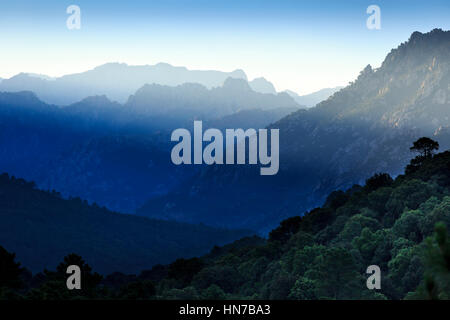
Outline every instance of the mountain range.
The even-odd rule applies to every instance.
[[[192,128],[193,120],[205,120],[205,127],[226,125],[231,127],[252,126],[264,127],[301,107],[287,94],[264,94],[253,91],[245,80],[228,78],[223,86],[209,89],[199,84],[184,84],[174,87],[158,85],[145,85],[129,98],[125,104],[110,101],[106,96],[92,96],[65,107],[44,103],[32,92],[0,92],[0,170],[36,182],[39,187],[48,190],[57,189],[64,197],[77,196],[106,206],[110,209],[122,212],[132,213],[150,198],[164,194],[197,172],[199,167],[177,167],[170,162],[170,132],[180,127]]]
[[[276,176],[270,177],[259,176],[256,169],[245,166],[210,166],[169,194],[150,200],[138,211],[139,215],[192,222],[200,222],[211,225],[233,227],[245,227],[265,233],[283,219],[321,204],[325,199],[325,195],[336,189],[347,189],[356,183],[360,183],[376,172],[387,172],[395,176],[401,172],[412,156],[408,146],[419,137],[428,136],[438,141],[442,150],[449,148],[450,110],[450,32],[436,29],[428,33],[414,32],[409,39],[387,55],[380,68],[374,69],[369,65],[362,71],[356,80],[313,108],[298,110],[268,127],[280,129],[280,171]]]
[[[189,83],[174,87],[164,86],[154,84],[150,85],[146,84],[133,95],[129,97],[126,106],[136,113],[148,116],[177,120],[182,124],[187,124],[195,119],[202,120],[210,120],[229,115],[244,110],[255,109],[270,110],[268,109],[286,108],[290,110],[297,109],[303,107],[296,103],[292,97],[285,93],[271,94],[267,93],[263,94],[252,90],[246,80],[241,79],[227,78],[224,83],[223,86],[209,89],[199,84]]]
[[[273,84],[269,81],[262,77],[258,78],[256,78],[253,80],[249,82],[249,85],[252,89],[253,90],[257,92],[271,94],[276,94],[277,92]]]
[[[54,104],[63,106],[73,104],[90,96],[107,96],[109,100],[125,103],[130,96],[146,84],[175,87],[185,84],[193,83],[201,85],[208,89],[222,87],[228,78],[245,80],[247,83],[247,75],[240,69],[231,72],[190,70],[184,67],[178,67],[165,63],[159,63],[155,65],[133,66],[122,63],[106,63],[86,72],[71,74],[56,78],[45,75],[32,73],[20,73],[8,79],[0,79],[0,91],[12,92],[31,91],[35,93],[39,99],[49,104]],[[285,91],[294,98],[297,104],[310,107],[327,98],[339,88],[325,89],[301,97],[292,91]],[[258,93],[278,95],[273,83],[261,77],[248,82],[248,86],[254,91]]]
[[[110,99],[123,103],[133,93],[145,84],[157,84],[171,86],[176,86],[185,83],[197,83],[209,88],[221,86],[226,79],[230,77],[235,78],[248,79],[242,70],[236,70],[232,72],[208,71],[189,70],[184,67],[175,67],[163,62],[155,65],[132,66],[122,63],[108,63],[85,72],[67,75],[56,78],[50,78],[46,76],[37,76],[32,74],[22,73],[3,81],[0,85],[0,91],[14,92],[19,91],[32,91],[41,99],[49,104],[65,105],[72,104],[92,95],[106,95]]]
[[[121,212],[137,213],[148,217],[230,228],[247,228],[265,233],[294,212],[303,212],[323,202],[329,192],[359,183],[376,172],[399,173],[412,156],[407,146],[420,136],[429,136],[439,141],[442,150],[450,145],[449,99],[450,61],[449,32],[436,29],[428,33],[414,32],[410,39],[389,53],[380,68],[374,69],[369,65],[362,71],[356,80],[312,108],[304,109],[287,92],[274,94],[271,85],[264,79],[248,82],[244,73],[238,70],[232,74],[202,71],[197,72],[164,64],[142,67],[132,67],[121,64],[108,64],[85,73],[53,79],[44,76],[22,74],[23,82],[19,78],[3,80],[0,88],[13,90],[14,82],[20,87],[30,79],[38,93],[22,92],[5,92],[0,94],[0,170],[34,181],[40,188],[59,191],[64,197],[77,196]],[[280,129],[280,172],[274,177],[261,177],[253,166],[173,166],[170,161],[170,131],[180,127],[191,128],[193,120],[203,120],[207,126],[228,127],[234,128],[256,126]],[[44,102],[37,98],[47,92],[70,100],[86,94],[88,89],[97,93],[105,88],[125,99],[123,103],[113,102],[108,95],[94,95],[63,107]],[[171,85],[141,83],[153,79],[149,75]],[[126,98],[126,92],[134,85],[139,87]],[[114,90],[123,81],[126,91]],[[255,92],[254,86],[267,93]],[[198,83],[185,83],[193,79]]]

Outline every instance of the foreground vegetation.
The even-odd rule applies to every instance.
[[[330,194],[325,204],[303,215],[287,219],[271,232],[268,239],[253,237],[244,238],[224,247],[216,247],[207,255],[200,258],[180,259],[167,266],[158,265],[135,276],[116,273],[103,277],[96,273],[76,254],[68,255],[55,271],[48,271],[32,276],[15,262],[13,255],[0,248],[0,296],[4,299],[70,299],[77,298],[100,299],[450,299],[450,242],[446,231],[450,225],[450,152],[445,152],[432,156],[438,146],[427,140],[418,140],[411,149],[420,153],[407,167],[404,174],[394,180],[388,174],[377,174],[367,180],[364,186],[356,185],[346,191],[336,191]],[[72,264],[80,265],[83,271],[82,290],[67,291],[66,286],[66,267]],[[382,277],[380,290],[369,290],[366,285],[367,275],[366,270],[369,265],[379,265]]]

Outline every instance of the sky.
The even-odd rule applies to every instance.
[[[406,41],[413,31],[427,32],[435,28],[450,29],[450,1],[446,0],[370,0],[316,0],[312,1],[219,0],[136,0],[118,1],[70,0],[11,1],[1,0],[0,5],[0,78],[8,78],[21,72],[39,73],[55,77],[71,73],[82,72],[108,62],[120,62],[132,65],[154,64],[164,62],[190,69],[232,71],[236,69],[243,69],[250,80],[261,76],[272,82],[278,91],[289,89],[302,95],[327,87],[344,86],[354,80],[367,63],[377,68],[391,49]],[[81,29],[69,30],[65,24],[70,15],[65,12],[70,5],[78,5],[81,10]],[[381,12],[381,29],[367,29],[366,22],[370,15],[366,11],[369,5],[377,5]]]

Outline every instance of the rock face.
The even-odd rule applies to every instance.
[[[359,183],[376,172],[388,172],[394,175],[400,173],[412,156],[408,148],[416,138],[427,135],[438,141],[443,151],[450,146],[448,130],[450,126],[450,32],[437,29],[425,34],[414,32],[409,40],[390,52],[380,68],[375,70],[369,64],[355,81],[315,107],[307,110],[300,110],[282,119],[269,127],[280,129],[280,172],[275,177],[260,177],[253,168],[222,166],[208,168],[195,179],[172,194],[150,201],[138,212],[142,215],[232,227],[249,227],[262,232],[268,231],[282,219],[291,216],[301,214],[306,210],[323,202],[326,194],[335,189],[350,187],[353,183]]]

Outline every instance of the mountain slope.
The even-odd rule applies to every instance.
[[[243,110],[258,109],[266,110],[280,108],[299,109],[301,106],[296,103],[289,95],[282,93],[276,95],[272,94],[263,94],[252,90],[247,81],[240,79],[227,78],[222,86],[210,89],[198,84],[188,83],[176,87],[172,87],[157,85],[146,85],[139,89],[135,94],[130,96],[125,106],[137,113],[155,117],[164,117],[180,123],[187,123],[192,122],[195,118],[201,120],[210,120],[229,115]]]
[[[190,275],[190,280],[182,282],[183,269],[179,268],[178,277],[172,287],[158,286],[157,296],[163,299],[172,299],[183,296],[187,299],[287,299],[291,300],[342,299],[399,299],[410,298],[447,300],[450,296],[450,266],[448,262],[449,237],[444,234],[450,227],[450,151],[429,158],[413,170],[409,167],[405,175],[401,175],[394,180],[385,175],[370,177],[364,186],[355,186],[346,191],[336,191],[330,194],[322,207],[314,209],[302,216],[295,216],[283,221],[276,229],[272,230],[267,241],[247,238],[221,248],[216,248],[209,254],[201,258],[202,266]],[[381,271],[381,288],[377,290],[367,290],[367,268],[370,264],[378,266]],[[157,278],[162,283],[171,276],[166,274]],[[437,229],[439,236],[433,234],[437,223],[442,224]],[[302,215],[302,211],[291,213]]]
[[[0,170],[35,181],[40,188],[58,190],[64,196],[77,196],[92,202],[96,202],[111,209],[126,212],[132,212],[146,200],[154,195],[165,193],[172,187],[195,172],[196,168],[177,168],[170,161],[170,153],[169,136],[158,134],[150,119],[132,114],[119,104],[111,102],[104,97],[92,97],[65,108],[61,108],[43,103],[33,93],[24,92],[20,93],[0,93]]]
[[[447,300],[450,296],[450,267],[448,260],[450,241],[446,231],[450,228],[450,151],[435,155],[416,158],[403,174],[394,179],[385,174],[371,176],[363,186],[356,185],[345,191],[335,191],[330,194],[322,207],[314,209],[304,215],[300,212],[292,212],[297,215],[283,221],[269,234],[269,238],[246,237],[221,247],[216,246],[207,254],[199,258],[179,259],[168,265],[159,265],[149,270],[143,270],[138,274],[128,275],[117,272],[91,282],[88,290],[67,291],[65,269],[71,260],[81,265],[79,257],[67,257],[55,272],[48,272],[26,277],[21,291],[17,290],[20,272],[18,267],[9,268],[4,282],[15,294],[6,295],[7,299],[22,297],[35,300],[58,299],[145,299],[248,299],[305,300],[328,299],[340,300],[359,299],[438,299]],[[381,273],[381,289],[367,290],[367,267],[377,265]],[[91,276],[93,271],[82,264],[82,270]],[[11,265],[14,257],[7,254]]]
[[[171,143],[170,136],[172,130],[182,127],[192,128],[193,120],[211,121],[211,125],[224,125],[250,127],[254,126],[263,127],[300,108],[287,94],[274,95],[258,93],[252,90],[245,80],[228,78],[222,87],[209,89],[199,84],[185,84],[174,87],[158,85],[144,85],[124,105],[111,101],[105,96],[92,96],[65,107],[45,104],[31,92],[0,93],[0,170],[34,181],[42,188],[59,190],[64,196],[75,196],[104,205],[113,210],[131,213],[148,199],[166,193],[198,171],[198,166],[176,167],[170,160]]]
[[[312,107],[321,102],[327,99],[333,95],[336,92],[343,88],[344,87],[337,86],[339,87],[329,88],[325,88],[315,92],[305,95],[300,96],[296,93],[292,91],[288,90],[284,91],[287,93],[294,98],[294,99],[298,104],[303,105],[307,107]]]
[[[225,116],[221,118],[208,121],[204,124],[205,128],[209,127],[212,128],[216,128],[223,131],[230,128],[241,128],[245,130],[249,128],[253,128],[255,129],[268,127],[267,126],[298,110],[297,108],[281,107],[283,108],[268,109],[270,110],[252,109],[239,111],[230,115]]]
[[[326,194],[336,189],[344,189],[362,181],[376,172],[388,172],[394,175],[398,174],[411,157],[408,145],[421,136],[432,136],[445,149],[450,146],[448,131],[450,124],[450,32],[437,29],[425,34],[413,33],[408,41],[390,52],[379,69],[374,70],[369,66],[363,70],[356,81],[313,108],[292,113],[269,127],[280,129],[280,171],[275,177],[259,176],[258,171],[246,166],[218,166],[208,168],[192,181],[179,187],[176,192],[160,198],[151,200],[137,212],[142,215],[170,219],[175,218],[183,221],[202,222],[211,225],[249,227],[266,233],[282,219],[291,216],[293,211],[304,211],[323,202]],[[230,201],[230,199],[242,199],[242,201]]]
[[[206,227],[154,220],[111,212],[95,205],[91,206],[78,198],[63,200],[59,194],[46,192],[35,189],[34,184],[20,179],[14,179],[3,173],[0,177],[0,245],[15,253],[24,266],[34,271],[54,268],[65,255],[74,251],[86,258],[95,269],[103,273],[118,271],[133,273],[158,263],[168,263],[181,256],[186,257],[205,253],[215,245],[228,243],[249,233],[242,231],[232,231],[215,229]]]

